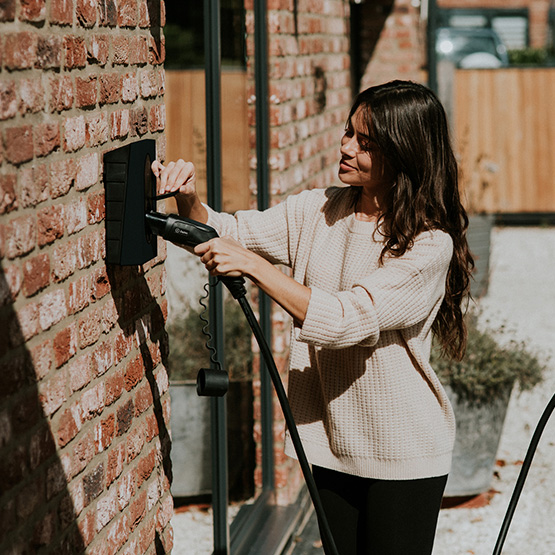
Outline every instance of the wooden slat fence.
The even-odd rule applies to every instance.
[[[165,89],[166,117],[166,160],[175,160],[181,158],[192,161],[196,166],[198,190],[202,198],[206,200],[206,134],[205,111],[205,76],[203,70],[167,70]],[[221,76],[222,116],[221,120],[222,140],[222,193],[224,210],[231,212],[249,207],[250,194],[249,189],[249,133],[247,107],[247,79],[245,71],[224,71]]]
[[[455,133],[455,147],[460,158],[463,187],[467,204],[472,209],[494,213],[555,212],[555,68],[527,69],[510,68],[490,70],[456,70],[453,89],[452,116]]]

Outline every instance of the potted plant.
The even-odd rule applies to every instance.
[[[545,364],[520,341],[500,341],[498,334],[503,333],[503,329],[495,331],[481,325],[478,310],[470,310],[466,317],[468,340],[466,354],[461,361],[448,360],[442,356],[439,347],[434,343],[432,350],[431,363],[443,384],[452,403],[456,419],[456,436],[452,467],[445,493],[446,497],[463,497],[477,495],[486,491],[490,488],[496,456],[508,405],[513,388],[517,387],[519,391],[529,390],[542,380]]]
[[[175,497],[193,497],[209,494],[211,490],[211,421],[210,398],[197,396],[196,379],[199,370],[210,366],[210,351],[206,348],[207,336],[202,332],[205,324],[200,318],[200,310],[189,308],[183,314],[172,318],[168,323],[169,351],[167,366],[170,383],[172,444],[171,455],[173,471],[172,492]],[[253,403],[252,380],[252,367],[253,359],[250,328],[238,304],[231,297],[225,296],[224,343],[225,360],[220,360],[222,367],[230,374],[230,387],[227,394],[228,413],[229,459],[235,462],[229,469],[230,498],[241,498],[252,495],[254,486],[250,484],[249,472],[254,470],[254,445],[252,435]],[[243,464],[236,464],[239,459]]]

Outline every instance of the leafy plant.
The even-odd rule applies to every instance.
[[[442,356],[438,345],[435,341],[432,348],[431,363],[443,384],[449,386],[459,397],[478,403],[498,396],[516,383],[521,391],[528,390],[542,381],[545,365],[536,354],[528,350],[524,343],[512,340],[502,345],[495,336],[500,333],[478,325],[479,315],[476,311],[469,311],[466,317],[468,336],[467,351],[462,361],[448,360]]]
[[[167,326],[169,341],[168,372],[171,381],[195,381],[199,369],[210,367],[210,352],[206,346],[208,339],[203,333],[204,324],[199,317],[202,311],[190,308],[184,317],[174,318]],[[218,357],[222,364],[222,368],[228,372],[232,381],[242,381],[251,379],[253,355],[251,345],[251,331],[239,305],[231,297],[226,297],[224,304],[224,342],[225,362]]]
[[[511,65],[544,65],[548,59],[548,53],[546,49],[542,48],[529,48],[517,49],[508,51],[509,61]]]

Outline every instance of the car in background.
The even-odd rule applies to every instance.
[[[499,36],[493,29],[474,27],[443,27],[436,30],[436,53],[438,63],[444,60],[452,62],[455,67],[464,69],[477,68],[492,68],[507,67],[509,63],[507,50]]]

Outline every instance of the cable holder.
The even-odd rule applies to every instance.
[[[209,295],[209,283],[205,283],[204,287],[205,295],[199,299],[199,304],[204,308],[199,317],[204,325],[201,332],[207,337],[205,345],[210,354],[211,368],[201,368],[197,375],[197,396],[221,397],[227,393],[229,386],[229,376],[227,372],[223,370],[222,366],[217,357],[217,352],[213,344],[213,338],[209,330],[209,322],[206,316],[208,307],[205,302]]]

